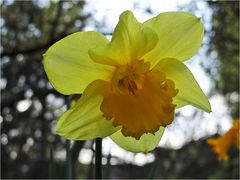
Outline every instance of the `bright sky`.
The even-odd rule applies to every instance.
[[[120,15],[123,11],[127,10],[131,10],[140,22],[143,22],[153,16],[151,15],[146,13],[146,8],[150,9],[153,13],[153,15],[157,15],[161,12],[170,11],[176,11],[179,5],[183,5],[191,1],[189,0],[180,0],[182,1],[172,0],[168,1],[164,0],[127,0],[116,1],[110,0],[88,0],[85,9],[86,12],[91,12],[93,15],[94,19],[98,22],[105,22],[108,28],[108,29],[113,30],[118,21]],[[86,29],[91,28],[90,26]]]

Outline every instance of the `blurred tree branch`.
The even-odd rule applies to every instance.
[[[62,34],[58,37],[47,42],[48,43],[37,45],[34,47],[23,49],[16,49],[13,51],[6,51],[1,53],[1,58],[5,56],[13,57],[19,54],[23,54],[22,55],[35,53],[46,49],[57,41],[65,37],[67,35],[64,33]]]
[[[62,3],[65,1],[59,1],[58,6],[56,12],[55,18],[52,24],[52,29],[50,33],[50,39],[51,37],[53,41],[55,37],[55,32],[61,16],[62,10]]]
[[[16,49],[13,51],[3,51],[1,54],[1,58],[6,56],[11,57],[17,56],[19,54],[26,55],[24,54],[29,54],[29,55],[37,52],[42,51],[46,49],[56,42],[60,40],[66,36],[67,36],[67,34],[63,32],[63,33],[56,38],[52,38],[51,40],[44,44],[37,45],[34,47],[23,49]],[[104,35],[112,35],[112,33],[104,33]]]

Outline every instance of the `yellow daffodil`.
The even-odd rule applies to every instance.
[[[233,125],[223,136],[216,138],[209,138],[207,141],[208,144],[213,146],[212,150],[217,154],[218,154],[218,159],[220,160],[224,160],[224,161],[228,160],[228,152],[231,147],[235,144],[238,148],[239,150],[240,148],[239,138],[240,128],[239,130],[240,123],[240,119],[238,119],[233,121]]]
[[[44,67],[48,77],[53,87],[61,93],[66,95],[83,93],[81,97],[77,102],[76,105],[68,110],[59,118],[56,129],[59,134],[69,139],[78,140],[86,140],[98,137],[103,137],[110,136],[112,140],[122,147],[130,151],[139,152],[146,152],[156,147],[159,142],[165,127],[173,121],[175,109],[187,105],[192,105],[205,111],[210,112],[211,110],[209,102],[191,73],[183,62],[193,56],[199,50],[203,36],[204,29],[200,20],[190,13],[186,12],[169,12],[163,13],[143,23],[139,23],[130,11],[123,12],[117,25],[114,31],[110,42],[101,34],[97,32],[78,32],[70,35],[51,46],[44,56]]]

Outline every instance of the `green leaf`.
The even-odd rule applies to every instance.
[[[50,145],[50,155],[49,170],[49,179],[55,179],[56,177],[56,172],[54,160],[54,154],[53,145]]]
[[[105,168],[104,169],[103,178],[106,179],[110,179],[111,169],[111,159],[112,157],[110,151],[107,157],[107,163],[105,167],[104,165]]]

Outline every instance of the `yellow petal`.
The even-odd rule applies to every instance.
[[[56,129],[57,133],[64,137],[68,139],[77,140],[86,140],[93,139],[99,137],[105,137],[110,135],[120,129],[112,126],[112,122],[110,120],[106,120],[102,115],[103,114],[100,110],[100,105],[103,99],[103,95],[107,89],[106,81],[98,80],[93,82],[86,88],[81,97],[75,105],[70,109],[63,114],[58,121]]]
[[[120,132],[122,131],[118,131],[110,136],[110,137],[116,144],[125,149],[132,152],[148,152],[152,150],[158,145],[161,138],[163,134],[165,128],[161,127],[160,128],[155,134],[155,135],[148,133],[149,134],[144,134],[139,140],[135,140],[137,139],[130,137],[126,137]]]
[[[162,60],[153,68],[165,73],[167,78],[172,80],[175,84],[175,86],[179,91],[179,92],[175,98],[174,96],[173,103],[177,105],[178,108],[187,105],[192,105],[198,108],[202,109],[207,112],[211,112],[211,107],[207,97],[205,95],[198,84],[191,72],[186,66],[186,65],[179,61],[174,59],[167,58],[167,59]]]
[[[82,93],[88,84],[97,79],[101,79],[106,80],[110,79],[110,75],[113,68],[110,66],[94,63],[90,58],[88,54],[88,50],[99,45],[103,45],[108,43],[108,40],[104,36],[99,33],[95,32],[78,32],[68,36],[57,42],[48,49],[44,56],[44,68],[51,83],[56,90],[63,94],[75,94]]]
[[[145,56],[144,55],[144,60],[150,61],[152,66],[151,67],[155,66],[161,59],[168,58],[174,58],[183,61],[188,59],[194,55],[198,50],[201,44],[204,32],[203,24],[201,23],[200,19],[195,17],[193,14],[186,12],[166,12],[161,14],[145,22],[143,26],[152,28],[157,34],[159,39],[158,43],[154,49],[154,50],[149,53]]]
[[[94,48],[89,51],[89,54],[94,61],[99,62],[104,64],[115,65],[127,64],[132,60],[141,59],[142,56],[154,48],[158,41],[157,35],[154,31],[147,27],[143,27],[143,25],[137,21],[133,14],[129,11],[123,12],[117,25],[113,33],[112,40],[109,44],[99,47]]]

